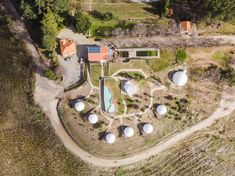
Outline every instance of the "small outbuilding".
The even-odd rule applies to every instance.
[[[112,133],[107,133],[105,136],[105,141],[110,144],[114,143],[116,139],[116,136]]]
[[[185,86],[187,84],[188,80],[187,71],[185,70],[181,71],[178,71],[173,74],[172,80],[175,85],[181,87],[181,86]]]
[[[167,112],[167,108],[164,104],[160,104],[162,105],[158,105],[155,109],[155,111],[158,115],[162,116],[166,114]]]
[[[61,39],[60,42],[60,47],[61,55],[64,57],[68,57],[74,55],[72,54],[76,54],[76,45],[74,41],[73,40],[65,39]]]
[[[79,112],[83,111],[85,108],[85,104],[81,101],[77,101],[74,106],[75,110]]]
[[[94,124],[98,122],[98,116],[96,114],[92,113],[88,116],[88,118],[87,119],[89,123]]]
[[[126,81],[123,86],[124,91],[129,95],[133,95],[137,93],[138,92],[138,88],[135,84],[130,81]]]
[[[153,126],[151,124],[147,123],[143,125],[142,130],[145,134],[151,134],[153,131]]]
[[[187,34],[191,33],[192,29],[192,25],[190,21],[182,21],[182,23],[181,21],[179,25],[180,29],[180,32],[183,34]]]
[[[126,137],[132,137],[134,135],[134,131],[133,128],[129,127],[125,127],[123,131],[123,135]]]

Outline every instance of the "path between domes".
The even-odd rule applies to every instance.
[[[58,102],[59,100],[55,98],[62,93],[62,88],[56,85],[52,85],[54,83],[38,75],[36,75],[36,79],[35,100],[39,104],[50,119],[55,132],[61,140],[65,147],[71,152],[83,160],[96,166],[105,167],[117,167],[132,164],[146,159],[158,154],[163,151],[173,146],[173,145],[189,136],[195,132],[207,127],[211,126],[217,120],[230,114],[235,108],[235,91],[231,92],[231,88],[226,87],[223,92],[222,98],[219,106],[215,112],[207,119],[172,136],[164,140],[152,147],[141,152],[136,154],[136,155],[121,159],[107,159],[99,157],[94,156],[90,154],[81,148],[79,146],[69,135],[63,125],[58,115],[57,108]],[[45,85],[50,86],[48,87],[42,85],[42,81]],[[57,88],[57,91],[51,91],[55,88]],[[48,88],[52,86],[54,88]],[[46,84],[45,82],[50,82]]]

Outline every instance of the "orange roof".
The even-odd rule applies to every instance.
[[[65,57],[69,56],[76,53],[76,45],[74,41],[67,39],[61,39],[60,42],[60,48],[62,56]]]
[[[191,30],[191,22],[189,21],[184,21],[180,23],[180,28],[181,32],[190,32]]]
[[[88,47],[88,60],[91,62],[108,61],[111,57],[111,54],[110,49],[106,46],[91,46],[93,47]]]

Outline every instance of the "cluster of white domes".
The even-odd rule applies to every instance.
[[[127,81],[126,83],[125,81],[123,88],[125,92],[129,95],[133,95],[137,93],[138,91],[138,87],[133,83],[129,81]]]
[[[110,144],[114,143],[116,139],[116,136],[112,133],[107,133],[105,136],[105,141]]]
[[[87,119],[89,123],[94,124],[98,122],[98,116],[96,114],[92,113],[88,116],[88,118]]]
[[[164,104],[160,104],[162,105],[158,105],[155,109],[155,111],[158,115],[162,116],[166,114],[167,112],[167,108]]]
[[[81,101],[77,101],[74,106],[75,110],[79,112],[83,111],[85,108],[85,104]]]
[[[153,126],[151,124],[147,123],[143,125],[142,130],[145,134],[149,134],[153,132]]]
[[[174,73],[172,79],[173,83],[177,86],[181,86],[179,87],[184,86],[185,86],[188,80],[187,71],[185,70],[181,71],[178,71]]]
[[[133,128],[129,127],[125,127],[123,131],[124,136],[127,137],[132,137],[134,135],[134,131]]]

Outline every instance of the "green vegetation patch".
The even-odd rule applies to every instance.
[[[138,56],[145,56],[143,57],[152,56],[157,56],[158,54],[158,52],[156,51],[137,51],[136,54]]]
[[[90,71],[91,81],[94,86],[99,86],[100,76],[101,78],[101,72],[102,68],[100,64],[91,64],[90,67]]]
[[[178,62],[182,63],[186,60],[187,56],[185,49],[181,48],[177,50],[176,53],[176,58]]]
[[[109,80],[105,80],[105,84],[110,90],[112,95],[113,101],[116,107],[116,115],[119,115],[124,113],[124,110],[123,97],[121,93],[120,85],[120,81],[117,81],[113,79],[107,79]]]
[[[147,65],[148,65],[153,71],[158,72],[167,68],[172,65],[173,61],[174,63],[175,57],[174,52],[171,50],[162,50],[161,53],[161,55],[159,59],[156,59],[146,60]]]
[[[217,61],[219,65],[225,67],[223,66],[227,66],[231,58],[230,57],[229,53],[227,52],[217,51],[217,53],[216,51],[212,57],[212,59],[216,61],[216,63]]]

